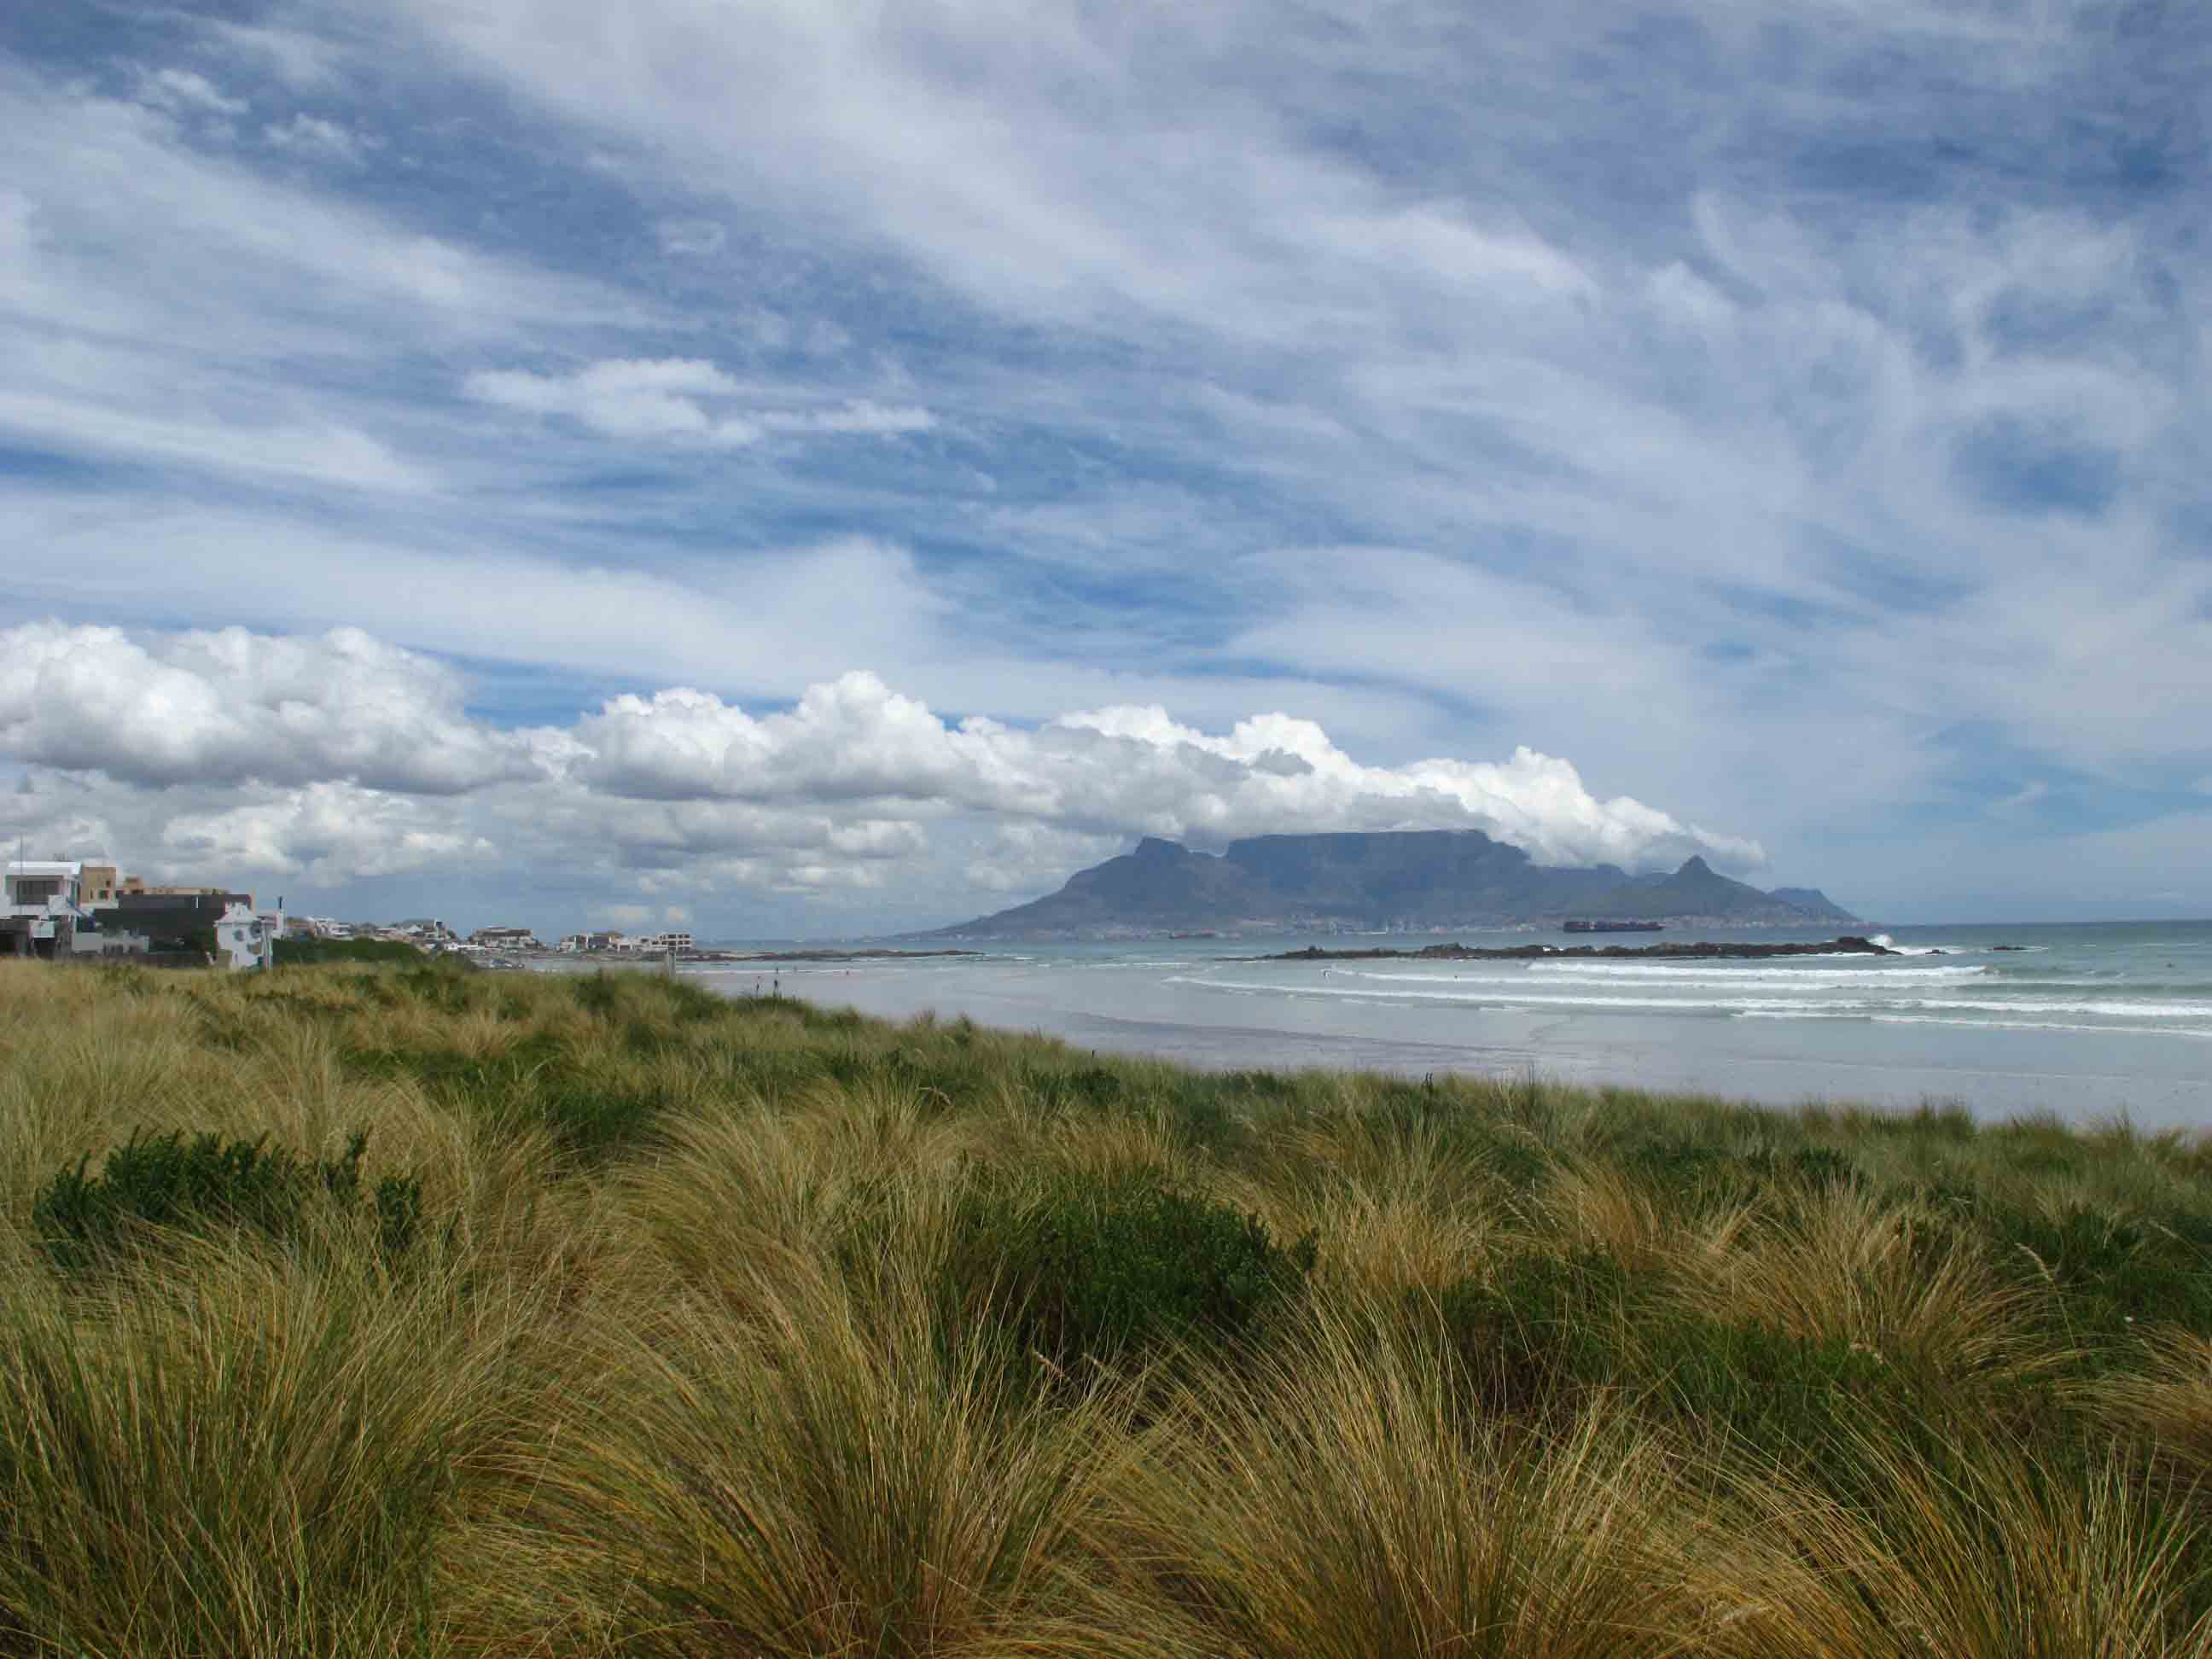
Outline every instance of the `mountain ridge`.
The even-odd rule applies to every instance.
[[[1146,936],[1175,932],[1348,931],[1613,919],[1750,926],[1818,927],[1860,921],[1812,888],[1765,891],[1715,872],[1700,855],[1669,873],[1632,877],[1614,865],[1560,868],[1537,865],[1526,852],[1474,830],[1261,836],[1235,841],[1218,855],[1199,853],[1164,837],[1145,836],[1132,851],[1074,873],[1057,892],[973,921],[933,930],[926,936],[1036,940]]]

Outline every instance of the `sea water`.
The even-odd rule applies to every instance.
[[[1957,1102],[1992,1118],[2045,1110],[2077,1121],[2125,1115],[2143,1127],[2212,1127],[2212,922],[1897,927],[1883,937],[1902,954],[1677,962],[1644,959],[1269,961],[1251,958],[1306,947],[1419,949],[1430,936],[1201,939],[986,947],[979,956],[694,969],[718,989],[739,996],[776,981],[787,994],[897,1018],[925,1012],[1049,1034],[1092,1049],[1152,1054],[1210,1067],[1349,1066],[1407,1073],[1533,1073],[1568,1083],[1709,1093],[1784,1105],[1817,1100],[1898,1107]],[[1517,930],[1451,935],[1471,946],[1613,943]],[[1826,933],[1670,929],[1664,939],[1812,942]]]

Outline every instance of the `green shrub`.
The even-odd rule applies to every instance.
[[[1834,1456],[1866,1404],[1906,1389],[1878,1357],[1840,1340],[1805,1339],[1755,1322],[1714,1320],[1686,1310],[1665,1296],[1658,1282],[1629,1272],[1611,1257],[1594,1252],[1570,1258],[1534,1253],[1507,1259],[1489,1280],[1469,1279],[1446,1289],[1438,1304],[1447,1339],[1475,1407],[1486,1413],[1537,1415],[1574,1411],[1601,1390],[1632,1399],[1649,1413],[1693,1431],[1713,1432],[1765,1458],[1814,1467]]]
[[[100,1174],[88,1176],[88,1158],[56,1175],[35,1196],[33,1227],[53,1263],[72,1272],[94,1267],[146,1227],[191,1231],[247,1227],[287,1241],[304,1236],[315,1206],[345,1212],[356,1209],[363,1197],[361,1166],[368,1136],[356,1132],[342,1156],[316,1163],[267,1146],[267,1137],[226,1141],[212,1132],[188,1139],[181,1130],[155,1137],[137,1134],[109,1154]],[[367,1194],[382,1249],[397,1253],[411,1243],[422,1214],[421,1183],[416,1177],[387,1174]]]
[[[1720,1322],[1680,1315],[1653,1321],[1638,1330],[1640,1391],[1649,1405],[1686,1426],[1716,1430],[1765,1458],[1823,1468],[1844,1449],[1861,1406],[1887,1394],[1902,1395],[1904,1385],[1888,1374],[1881,1358],[1843,1340],[1801,1337],[1753,1322]]]
[[[1571,1257],[1534,1252],[1505,1258],[1490,1278],[1468,1277],[1444,1288],[1436,1304],[1446,1345],[1480,1409],[1491,1413],[1542,1413],[1575,1392],[1613,1379],[1621,1369],[1621,1340],[1630,1277],[1617,1261],[1600,1252],[1586,1252]]]
[[[516,1115],[542,1125],[564,1150],[583,1163],[600,1163],[635,1146],[648,1136],[666,1104],[665,1094],[655,1089],[611,1086],[583,1075],[546,1079],[525,1100],[525,1109]]]
[[[667,1102],[665,1092],[658,1088],[612,1081],[597,1068],[592,1051],[572,1048],[550,1032],[538,1031],[524,1036],[501,1054],[482,1057],[446,1048],[359,1048],[345,1051],[345,1065],[360,1076],[416,1079],[435,1098],[490,1126],[543,1128],[572,1157],[584,1163],[598,1163],[629,1149],[650,1134]]]
[[[1167,1103],[1169,1127],[1179,1145],[1218,1158],[1229,1159],[1250,1147],[1255,1138],[1249,1113],[1249,1096],[1240,1097],[1235,1076],[1223,1077],[1192,1073],[1173,1079]]]
[[[416,1000],[448,1015],[469,1012],[477,1000],[471,981],[482,971],[473,963],[460,957],[443,956],[400,969],[396,975],[398,986]]]
[[[1277,1244],[1258,1218],[1148,1175],[1132,1176],[1100,1188],[1066,1181],[1025,1206],[1000,1195],[978,1194],[963,1216],[969,1271],[992,1275],[1000,1288],[999,1311],[1023,1346],[1063,1368],[1173,1339],[1226,1344],[1253,1335],[1273,1310],[1300,1290],[1316,1258],[1311,1236],[1288,1248]]]
[[[367,939],[331,939],[304,936],[276,939],[272,945],[274,966],[314,965],[335,963],[419,963],[423,954],[420,948],[405,941]]]
[[[2070,1205],[2055,1214],[1984,1202],[1964,1207],[1992,1235],[2001,1259],[2018,1272],[2032,1273],[2057,1291],[2069,1336],[2112,1344],[2158,1323],[2176,1324],[2198,1334],[2212,1334],[2212,1228],[2202,1216],[2178,1213],[2158,1218],[2132,1217],[2118,1211]]]

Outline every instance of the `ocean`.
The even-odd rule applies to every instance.
[[[1884,936],[1903,956],[1837,955],[1748,961],[1272,962],[1242,959],[1309,946],[1420,948],[1436,935],[1334,936],[985,947],[980,957],[688,969],[732,996],[778,984],[787,994],[896,1018],[927,1012],[1059,1036],[1079,1046],[1224,1068],[1361,1067],[1412,1073],[1535,1074],[1568,1083],[1702,1092],[1784,1106],[1816,1101],[1899,1108],[1958,1103],[1988,1118],[2049,1113],[2076,1122],[2125,1115],[2144,1127],[2212,1127],[2212,922],[1895,927]],[[1468,945],[1613,943],[1516,929],[1450,934]],[[1815,941],[1830,934],[1689,929],[1663,938]],[[1656,937],[1630,933],[1617,941],[1633,947]]]

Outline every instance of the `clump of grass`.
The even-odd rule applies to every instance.
[[[2145,1344],[2141,1369],[2109,1374],[2094,1382],[2085,1394],[2101,1418],[2124,1436],[2155,1449],[2158,1456],[2207,1498],[2212,1499],[2212,1335],[2169,1328],[2153,1334]]]
[[[283,1659],[302,1653],[362,1655],[439,1651],[434,1573],[440,1540],[455,1522],[466,1459],[487,1439],[507,1344],[486,1310],[459,1308],[441,1280],[395,1290],[276,1255],[202,1247],[155,1275],[122,1279],[67,1301],[33,1283],[9,1283],[0,1316],[0,1626],[39,1652]]]
[[[1126,1549],[1205,1617],[1218,1650],[1261,1659],[1376,1659],[1412,1654],[1621,1659],[1691,1650],[1714,1618],[1692,1586],[1687,1567],[1703,1523],[1655,1436],[1618,1415],[1593,1411],[1546,1435],[1516,1424],[1466,1422],[1444,1371],[1358,1322],[1325,1318],[1243,1379],[1218,1374],[1193,1385],[1182,1400],[1188,1431],[1133,1480]]]
[[[592,1356],[596,1374],[539,1465],[527,1469],[508,1530],[514,1554],[546,1570],[518,1594],[539,1620],[562,1631],[588,1631],[628,1654],[696,1656],[1158,1654],[1174,1650],[1175,1610],[1118,1598],[1096,1542],[1105,1494],[1146,1443],[1131,1428],[1127,1390],[1098,1378],[1052,1401],[1011,1385],[1002,1357],[982,1334],[945,1344],[919,1293],[866,1310],[832,1279],[787,1262],[757,1287],[763,1323],[737,1327],[692,1304],[646,1325],[603,1325]]]
[[[2018,1380],[2063,1363],[2064,1352],[2039,1337],[2039,1297],[2033,1289],[1998,1273],[1980,1241],[1915,1205],[1888,1200],[1855,1185],[1833,1185],[1808,1192],[1780,1214],[1762,1215],[1731,1250],[1685,1252],[1680,1294],[1686,1304],[1712,1320],[1754,1322],[1810,1342],[1843,1344],[1919,1377],[1952,1387]]]
[[[2140,1655],[2168,1659],[2212,1653],[2212,1620],[2203,1612],[2204,1522],[2136,1457],[2069,1455],[1951,1422],[1912,1441],[1869,1431],[1851,1439],[1848,1492],[1818,1490],[1763,1468],[1741,1470],[1735,1487],[1741,1542],[1710,1565],[1743,1607],[1722,1651],[1765,1659],[1864,1655],[1895,1659],[1940,1654],[1956,1659],[2100,1659]]]

